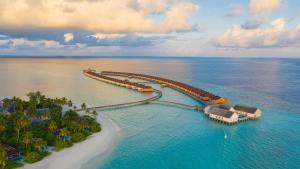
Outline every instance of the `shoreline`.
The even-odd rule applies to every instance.
[[[104,156],[111,150],[117,142],[118,137],[121,133],[121,130],[119,126],[104,114],[98,111],[97,121],[101,124],[101,132],[93,134],[83,141],[75,144],[71,147],[62,150],[58,152],[52,150],[51,154],[40,161],[32,164],[26,164],[20,169],[56,169],[60,168],[67,169],[81,169],[84,164],[85,164],[94,157],[99,155]]]

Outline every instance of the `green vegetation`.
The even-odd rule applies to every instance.
[[[26,153],[25,157],[25,161],[28,163],[33,163],[39,161],[51,153],[47,152],[39,151],[30,151]]]
[[[102,131],[100,125],[95,119],[97,115],[96,111],[81,116],[77,112],[73,110],[75,106],[72,101],[65,98],[48,98],[40,92],[32,92],[28,94],[28,101],[15,97],[11,99],[5,99],[1,102],[0,107],[4,112],[0,113],[0,168],[10,169],[11,168],[16,168],[22,166],[23,164],[14,162],[11,158],[8,158],[9,155],[5,147],[13,147],[16,151],[21,153],[24,157],[24,161],[28,163],[33,163],[39,161],[49,154],[47,147],[52,146],[58,151],[64,148],[70,147],[74,143],[79,142],[84,140],[93,133]],[[69,107],[68,111],[62,113],[62,107],[65,106]],[[84,102],[81,107],[87,110],[86,104]]]
[[[4,168],[6,166],[7,162],[7,154],[3,147],[4,146],[0,146],[0,162],[1,168]]]
[[[6,166],[3,168],[8,169],[12,169],[21,167],[24,165],[22,163],[14,162],[10,160],[8,160]]]

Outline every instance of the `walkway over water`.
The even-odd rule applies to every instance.
[[[147,104],[153,101],[157,100],[162,97],[162,92],[158,90],[154,90],[154,91],[156,94],[156,95],[150,98],[142,100],[129,102],[117,104],[109,105],[100,106],[90,107],[86,109],[88,110],[95,110],[93,109],[102,110],[115,109],[128,107],[140,105]],[[78,109],[75,111],[82,111],[85,109]]]
[[[141,105],[151,103],[160,104],[169,106],[173,106],[185,109],[195,110],[197,111],[201,111],[204,109],[200,106],[194,106],[181,103],[174,102],[168,101],[158,101],[162,96],[162,92],[158,90],[155,90],[156,95],[150,98],[142,100],[130,102],[123,103],[117,104],[100,106],[90,107],[85,110],[103,110],[116,109],[128,107]],[[75,111],[83,111],[86,109],[78,109]]]
[[[193,110],[202,111],[203,109],[203,107],[201,106],[194,106],[181,103],[169,101],[165,101],[157,100],[155,101],[150,102],[153,103],[160,104],[162,105],[173,106],[185,109],[189,109]]]

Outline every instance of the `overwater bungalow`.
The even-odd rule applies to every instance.
[[[216,107],[211,109],[210,109],[208,114],[209,118],[210,118],[220,121],[231,124],[232,123],[237,123],[238,121],[238,114],[232,111]]]
[[[136,90],[142,92],[153,92],[154,90],[151,86],[147,86],[142,84],[137,83],[128,81],[129,80],[122,80],[106,76],[99,74],[92,70],[88,69],[89,70],[84,70],[84,74],[92,78],[108,83],[113,84],[119,86],[125,87],[127,88]]]
[[[246,106],[242,105],[236,105],[233,107],[234,109],[233,111],[244,116],[246,116],[250,118],[251,119],[256,119],[260,117],[262,112],[261,111],[259,108]]]
[[[184,93],[198,100],[209,102],[215,104],[219,104],[223,103],[224,104],[230,101],[226,99],[219,96],[217,96],[211,93],[198,88],[196,88],[187,84],[180,82],[155,76],[141,74],[135,73],[115,72],[107,71],[103,71],[102,70],[101,75],[114,76],[121,76],[131,78],[136,78],[144,80],[150,81],[168,86],[174,89]]]

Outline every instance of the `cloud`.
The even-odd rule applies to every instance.
[[[13,43],[11,40],[1,40],[0,38],[0,49],[10,49]]]
[[[247,29],[256,29],[260,27],[263,24],[267,22],[268,18],[275,9],[279,8],[282,4],[282,0],[250,0],[249,5],[250,14],[250,19],[243,24],[242,23],[242,28]]]
[[[7,39],[7,36],[5,35],[1,35],[0,33],[0,40],[5,39]]]
[[[263,21],[261,20],[254,19],[250,20],[240,26],[244,29],[256,29],[260,27],[263,23]]]
[[[154,36],[149,36],[141,35],[134,33],[131,33],[127,34],[96,34],[84,37],[81,38],[83,39],[78,39],[77,41],[85,44],[88,46],[129,46],[133,47],[148,46],[152,46],[157,45],[164,42],[166,40],[170,39],[174,39],[174,37],[170,36],[162,36],[158,35]]]
[[[219,47],[232,48],[262,48],[277,47],[281,47],[296,46],[300,44],[300,25],[292,29],[285,29],[285,19],[278,19],[271,22],[271,27],[264,29],[260,28],[256,29],[244,29],[239,25],[235,25],[220,36],[215,40],[215,45]]]
[[[250,7],[250,12],[254,15],[267,15],[271,13],[272,11],[280,6],[282,2],[282,0],[250,0],[249,9]]]
[[[69,42],[73,40],[74,38],[74,37],[73,33],[67,33],[65,34],[64,35],[64,41],[68,43]]]
[[[164,22],[160,27],[160,31],[158,32],[165,32],[167,31],[176,32],[193,30],[194,28],[189,24],[187,20],[189,16],[192,13],[194,13],[200,8],[190,3],[177,3],[171,7],[169,11],[166,12],[166,18]]]
[[[111,33],[119,33],[140,32],[156,33],[177,32],[193,30],[193,25],[188,22],[188,18],[200,8],[193,3],[186,0],[54,0],[45,0],[41,1],[25,0],[17,0],[13,1],[9,0],[0,0],[0,27],[18,27],[54,29],[74,29],[92,32]],[[156,16],[161,16],[158,18],[166,18],[164,19],[158,20]]]
[[[122,46],[133,47],[150,46],[154,46],[163,43],[167,40],[172,40],[176,39],[175,36],[168,35],[152,34],[127,33],[125,34],[109,34],[84,32],[80,31],[68,32],[68,34],[66,30],[34,30],[26,29],[28,30],[11,29],[13,30],[5,29],[0,29],[1,34],[0,39],[6,42],[11,39],[14,43],[10,44],[11,48],[22,49],[36,48],[43,49],[41,48],[50,49],[56,49],[57,47],[70,49],[71,48],[93,47],[102,46]],[[55,43],[54,47],[50,48],[50,45]]]
[[[224,16],[227,17],[231,17],[240,16],[244,15],[244,10],[242,6],[238,4],[235,4],[230,6],[230,11]]]
[[[13,51],[16,50],[25,50],[42,49],[58,49],[63,47],[58,42],[54,41],[41,40],[37,41],[32,41],[21,38],[17,39],[12,39],[0,40],[0,49],[9,49]]]

